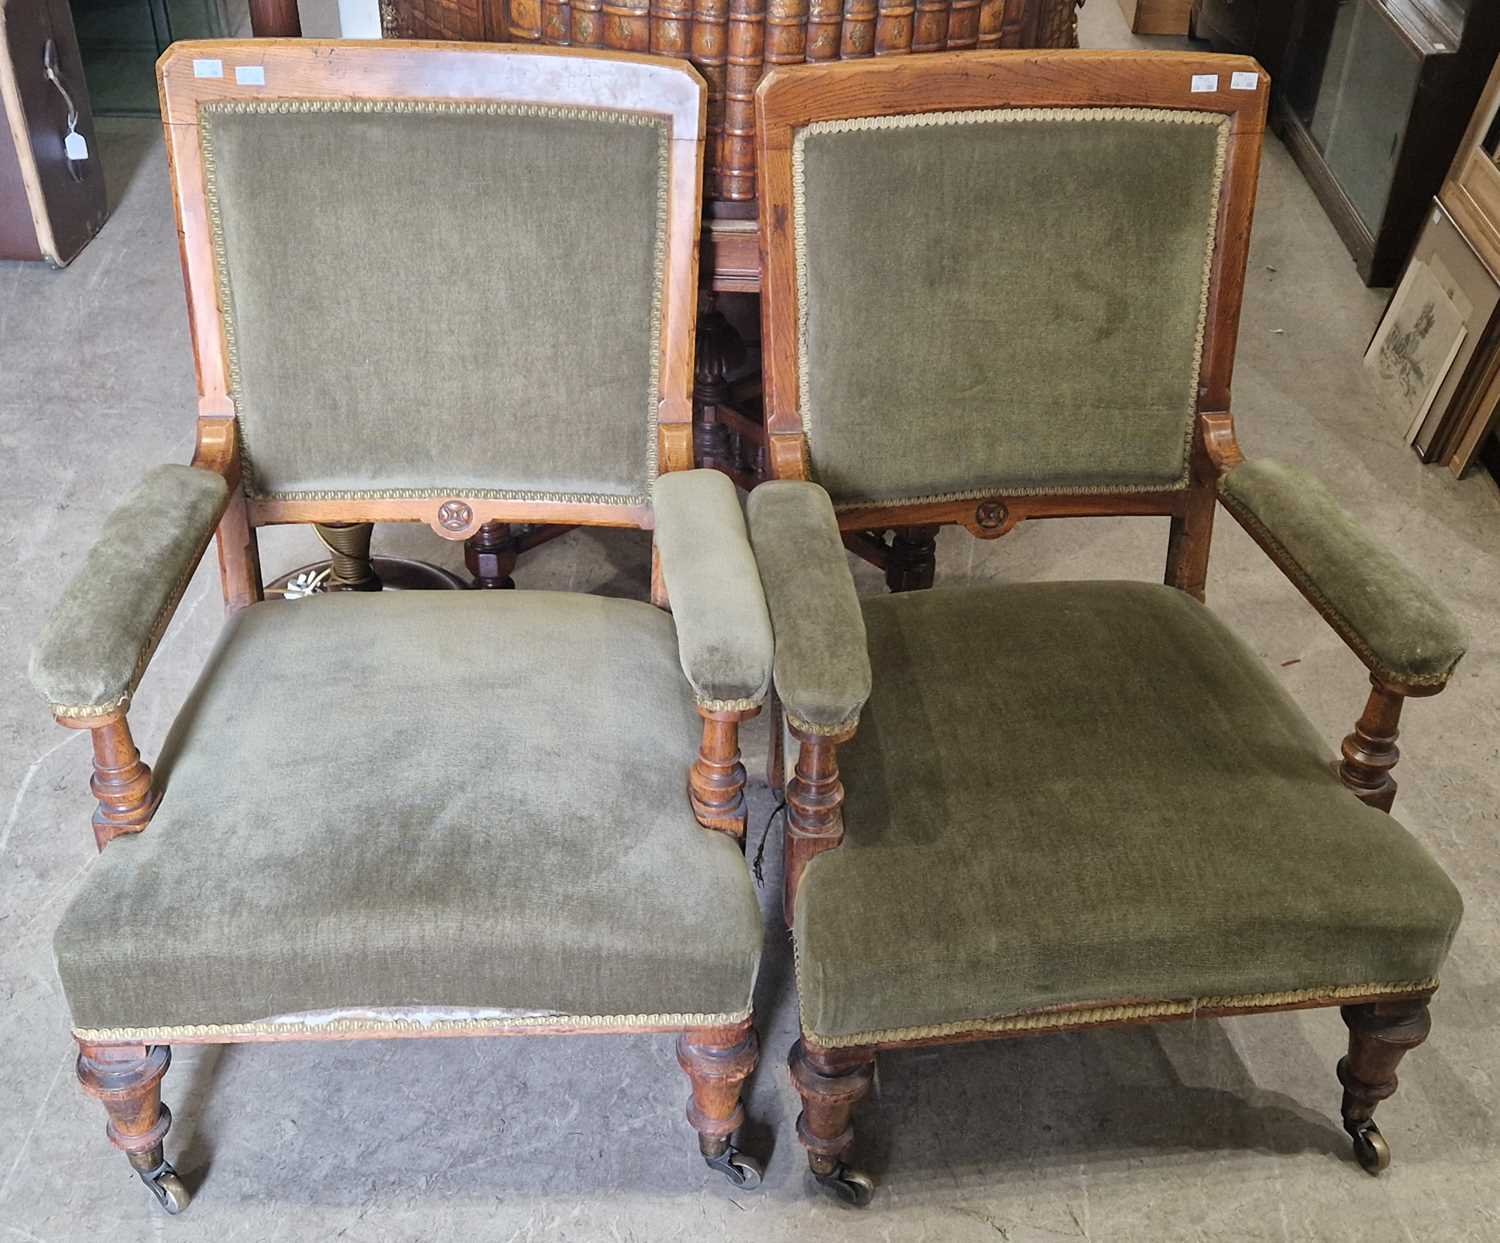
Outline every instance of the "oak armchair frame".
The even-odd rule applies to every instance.
[[[941,525],[958,524],[980,539],[997,539],[1031,518],[1151,515],[1171,518],[1163,581],[1203,601],[1219,479],[1245,460],[1234,436],[1230,387],[1270,80],[1253,58],[1179,53],[1018,51],[855,62],[806,70],[778,68],[757,90],[766,408],[769,469],[775,479],[812,480],[810,450],[800,411],[799,296],[796,267],[793,145],[797,130],[819,121],[989,108],[1121,106],[1221,112],[1230,122],[1209,290],[1187,485],[1176,491],[995,496],[924,504],[858,504],[835,509],[845,546],[884,567],[892,591],[931,586],[933,538]],[[1377,1103],[1395,1091],[1398,1060],[1427,1036],[1430,990],[1401,994],[1304,998],[1280,1004],[1199,1008],[1197,1018],[1338,1005],[1350,1032],[1349,1053],[1337,1069],[1344,1090],[1342,1116],[1361,1164],[1373,1173],[1386,1166],[1390,1154],[1371,1117]],[[849,1203],[867,1203],[874,1184],[844,1163],[853,1143],[851,1110],[871,1086],[874,1055],[879,1049],[966,1042],[1028,1033],[980,1031],[854,1047],[822,1048],[804,1034],[790,1053],[791,1076],[804,1104],[797,1131],[817,1180]],[[1283,551],[1235,514],[1268,555],[1371,668],[1373,688],[1335,766],[1342,783],[1368,805],[1389,812],[1394,798],[1397,726],[1405,697],[1435,694],[1444,682],[1404,682],[1377,672],[1368,652],[1353,642],[1326,601],[1308,589]],[[837,748],[854,736],[858,723],[834,734],[803,731],[788,720],[785,730],[798,749],[794,771],[785,782],[784,914],[791,927],[798,885],[811,858],[842,843],[844,832]],[[1151,1022],[1191,1015],[1113,1018],[1052,1013],[1043,1027],[1047,1032]],[[779,706],[773,701],[773,739],[782,740]],[[1193,89],[1201,75],[1214,78],[1217,90]],[[772,757],[772,782],[782,778],[781,759]],[[1251,74],[1254,89],[1230,87]],[[890,545],[878,533],[895,529]]]
[[[496,499],[466,495],[421,499],[257,499],[241,487],[241,459],[199,138],[198,106],[217,101],[252,98],[375,100],[510,101],[649,113],[669,122],[666,256],[662,276],[657,460],[660,474],[694,468],[691,413],[705,100],[701,79],[687,64],[628,54],[474,44],[254,41],[175,44],[159,61],[158,74],[199,396],[194,467],[223,477],[229,491],[215,533],[223,598],[230,614],[264,599],[256,530],[277,523],[426,522],[440,538],[461,542],[494,521],[654,528],[653,506]],[[729,1141],[744,1120],[740,1089],[758,1061],[758,1040],[750,1017],[730,1027],[699,1029],[632,1026],[507,1026],[501,1035],[678,1032],[677,1056],[693,1087],[687,1113],[707,1162],[741,1187],[759,1183],[760,1167]],[[170,1062],[169,1046],[80,1040],[77,1073],[84,1090],[102,1102],[109,1116],[107,1133],[169,1213],[182,1211],[189,1195],[162,1152],[171,1114],[160,1100],[160,1082]],[[145,831],[162,796],[130,735],[127,694],[121,704],[103,713],[53,711],[59,724],[93,735],[94,836],[101,851],[114,837]],[[688,775],[687,792],[698,823],[744,842],[744,767],[739,763],[738,723],[759,711],[701,708],[704,741]],[[380,1038],[473,1033],[382,1029],[377,1031],[173,1037],[177,1043]],[[653,549],[651,603],[670,610],[666,584]],[[153,631],[157,639],[168,624],[191,571],[167,602]],[[195,58],[217,62],[218,76],[195,76]],[[240,85],[239,68],[259,68]],[[151,657],[147,649],[135,680]]]

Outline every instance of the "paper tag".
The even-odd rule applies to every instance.
[[[65,136],[65,156],[72,161],[83,161],[89,158],[88,145],[83,135],[73,130]]]
[[[238,85],[245,86],[265,86],[265,72],[263,66],[238,66],[235,70],[235,80]]]
[[[1231,90],[1257,90],[1259,83],[1259,76],[1254,72],[1244,72],[1238,71],[1231,74]]]
[[[1212,74],[1194,74],[1191,79],[1191,93],[1212,93],[1218,91],[1219,81],[1218,75]]]
[[[223,65],[221,59],[202,59],[194,58],[193,63],[194,78],[219,79],[223,77]]]

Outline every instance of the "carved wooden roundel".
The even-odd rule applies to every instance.
[[[465,530],[472,524],[473,512],[469,504],[456,500],[444,501],[438,511],[438,524],[447,530],[456,532]]]
[[[1006,519],[1006,507],[998,501],[984,501],[976,506],[975,515],[975,521],[978,526],[987,530],[998,529]]]

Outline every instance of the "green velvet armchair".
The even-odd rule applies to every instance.
[[[739,1187],[759,1183],[760,1164],[734,1147],[741,1085],[758,1059],[750,1008],[763,935],[743,850],[745,812],[737,724],[762,706],[772,677],[770,621],[734,487],[720,474],[691,470],[690,397],[704,107],[703,83],[684,63],[549,50],[255,41],[174,45],[159,67],[201,399],[195,460],[152,470],[116,512],[34,649],[31,676],[62,725],[92,731],[99,861],[59,925],[54,950],[79,1049],[79,1079],[108,1111],[107,1134],[170,1213],[189,1197],[163,1150],[171,1117],[159,1094],[173,1044],[475,1035],[676,1032],[702,1156]],[[417,521],[456,541],[490,521],[563,522],[655,530],[652,602],[531,591],[341,594],[263,603],[255,534],[266,523]],[[139,680],[195,566],[216,532],[228,622],[151,773],[132,742],[127,717]]]
[[[1390,816],[1397,716],[1405,698],[1440,691],[1465,650],[1464,632],[1447,609],[1300,470],[1243,459],[1234,441],[1229,385],[1268,86],[1253,60],[1192,54],[1003,53],[777,70],[757,91],[770,453],[775,479],[751,494],[750,525],[775,632],[774,683],[796,767],[787,782],[785,912],[794,934],[802,1035],[790,1064],[804,1106],[797,1129],[819,1183],[849,1202],[866,1203],[874,1184],[851,1164],[851,1109],[867,1090],[878,1049],[1338,1004],[1350,1033],[1341,1115],[1361,1165],[1375,1173],[1390,1159],[1372,1112],[1396,1088],[1395,1064],[1429,1032],[1428,1003],[1461,915],[1460,895],[1424,847]],[[1202,603],[1215,504],[1237,518],[1368,666],[1374,688],[1338,763],[1263,662]],[[1107,515],[1170,516],[1165,582],[1004,583],[856,598],[844,545],[886,556],[896,588],[930,582],[913,551],[943,522],[992,539],[1030,518]]]

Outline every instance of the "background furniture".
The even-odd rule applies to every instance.
[[[60,268],[70,262],[102,226],[107,215],[104,179],[98,155],[89,98],[67,0],[0,0],[0,105],[7,126],[0,136],[0,259],[45,260]]]
[[[1389,285],[1396,279],[1419,230],[1426,206],[1437,190],[1500,46],[1500,7],[1461,0],[1198,0],[1193,28],[1217,49],[1253,53],[1270,73],[1276,95],[1272,120],[1324,205],[1368,285]]]
[[[871,1181],[849,1165],[852,1107],[869,1088],[876,1050],[1139,1022],[1339,1005],[1350,1033],[1341,1112],[1360,1164],[1375,1173],[1390,1159],[1372,1112],[1396,1088],[1395,1064],[1428,1034],[1427,1004],[1462,908],[1453,886],[1417,840],[1391,819],[1397,721],[1405,698],[1441,690],[1467,643],[1455,618],[1309,476],[1269,461],[1245,461],[1235,440],[1229,390],[1269,84],[1253,60],[1193,55],[997,53],[777,71],[757,92],[770,458],[775,478],[751,492],[748,518],[776,635],[775,688],[798,759],[786,787],[785,910],[795,938],[802,1037],[790,1059],[804,1109],[797,1128],[817,1180],[844,1200],[868,1201]],[[840,539],[872,528],[951,522],[993,539],[1031,518],[1170,515],[1164,583],[1001,583],[857,599]],[[1370,669],[1371,691],[1338,763],[1263,660],[1202,605],[1215,506],[1221,502]]]
[[[114,514],[34,648],[30,675],[60,724],[93,737],[96,842],[105,853],[59,923],[54,949],[78,1044],[80,1082],[109,1112],[108,1136],[170,1213],[182,1210],[188,1193],[163,1153],[171,1118],[159,1095],[172,1044],[473,1035],[676,1032],[702,1157],[740,1187],[759,1182],[759,1166],[730,1143],[743,1118],[739,1089],[758,1057],[750,1010],[763,928],[743,852],[745,810],[737,731],[768,693],[770,627],[733,484],[691,464],[690,403],[703,90],[686,67],[655,59],[561,50],[251,41],[174,44],[161,63],[163,101],[199,394],[194,464],[154,469]],[[558,592],[344,594],[292,606],[263,604],[256,531],[275,522],[424,522],[443,538],[463,541],[494,520],[653,529],[652,603]],[[228,623],[164,748],[158,778],[141,759],[127,724],[133,694],[195,566],[216,534]],[[371,357],[367,342],[398,325],[412,348]]]

